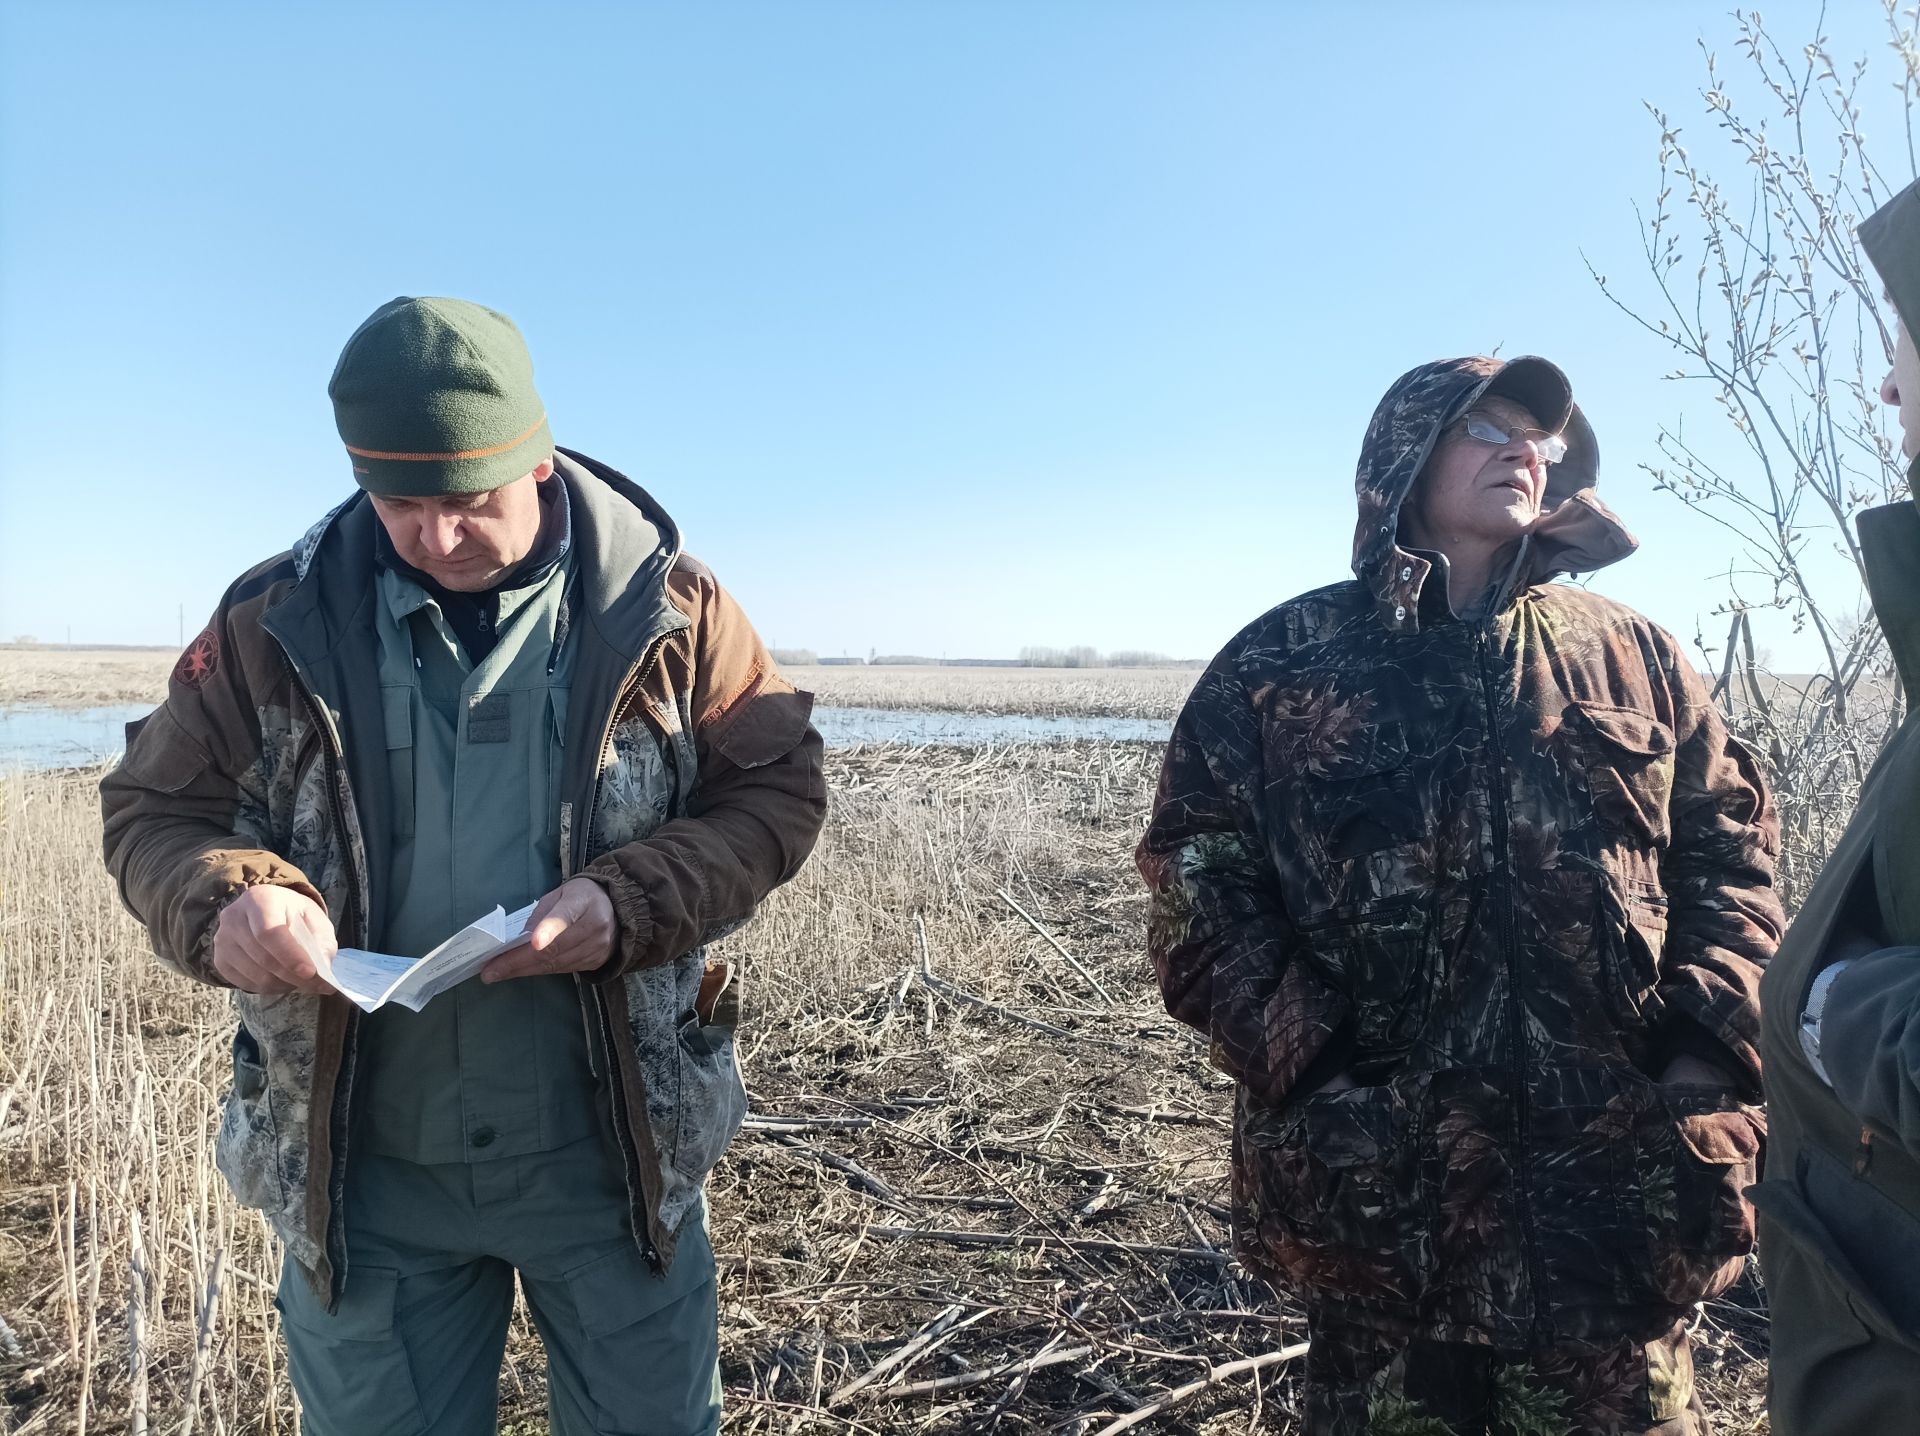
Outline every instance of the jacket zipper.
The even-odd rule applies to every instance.
[[[299,694],[313,728],[325,737],[320,744],[329,808],[343,861],[349,874],[347,930],[362,945],[371,938],[366,928],[366,875],[358,868],[349,834],[335,766],[345,767],[344,748],[330,715],[318,701],[283,644],[280,650],[292,689]],[[345,1180],[352,1081],[360,1011],[350,1004],[337,1084],[328,1118],[330,1132],[329,1217],[323,1244],[334,1269],[331,1294],[335,1299],[344,1290],[348,1261],[344,1232]]]
[[[580,985],[600,1023],[601,1037],[607,1057],[607,1077],[616,1134],[629,1172],[639,1188],[637,1204],[629,1192],[636,1239],[645,1260],[656,1273],[664,1272],[650,1229],[651,1197],[647,1190],[646,1168],[634,1146],[633,1125],[627,1113],[614,1019],[602,984],[584,982]],[[598,803],[601,779],[610,757],[613,736],[671,634],[671,630],[656,637],[623,678],[598,747],[594,779],[584,817],[574,823],[567,864],[571,871],[579,872]],[[636,1118],[646,1126],[645,1077],[636,1070],[634,1075],[641,1088],[642,1102]],[[583,1007],[583,1023],[589,1019]]]
[[[365,878],[355,864],[351,844],[346,842],[347,828],[337,782],[333,781],[335,764],[344,764],[344,749],[330,716],[313,696],[290,656],[281,648],[281,656],[292,687],[299,695],[313,729],[323,736],[321,759],[328,771],[326,784],[329,807],[336,831],[342,842],[343,857],[351,878],[348,887],[348,931],[363,943],[369,936],[364,929],[364,908],[362,890]],[[296,752],[296,770],[301,761]]]
[[[1529,1326],[1536,1339],[1542,1324],[1540,1266],[1531,1207],[1531,1188],[1528,1156],[1530,1149],[1530,1106],[1526,1082],[1526,1028],[1514,927],[1514,899],[1508,803],[1496,690],[1493,679],[1490,640],[1499,620],[1491,618],[1477,631],[1475,643],[1486,714],[1492,824],[1495,855],[1494,880],[1500,890],[1498,917],[1500,946],[1506,973],[1510,1053],[1509,1072],[1516,1135],[1515,1188],[1520,1233],[1532,1296]]]

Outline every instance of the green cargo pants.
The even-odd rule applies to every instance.
[[[350,1168],[346,1195],[349,1266],[342,1300],[330,1316],[293,1263],[288,1263],[278,1292],[293,1379],[309,1436],[486,1436],[496,1430],[499,1373],[513,1306],[515,1271],[549,1358],[549,1421],[556,1436],[712,1436],[721,1418],[715,1268],[702,1210],[689,1218],[668,1274],[656,1277],[640,1254],[631,1231],[626,1185],[607,1137],[595,1136],[556,1150],[489,1162],[421,1165],[370,1153],[358,1154]]]

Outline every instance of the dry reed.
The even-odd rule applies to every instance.
[[[811,864],[728,947],[750,975],[744,1040],[754,1114],[712,1183],[729,1432],[1106,1432],[1165,1428],[1225,1434],[1294,1431],[1298,1312],[1228,1260],[1224,1218],[1228,1089],[1194,1038],[1162,1014],[1140,955],[1144,900],[1127,858],[1148,806],[1158,752],[1145,746],[1074,745],[989,751],[872,749],[833,757],[833,819]],[[278,1252],[256,1216],[234,1208],[209,1156],[232,1021],[223,997],[159,970],[98,865],[93,774],[0,777],[0,1429],[1,1433],[131,1430],[140,1383],[154,1431],[293,1432],[296,1419],[271,1301]],[[1704,1314],[1700,1363],[1724,1432],[1756,1432],[1765,1327],[1743,1304],[1714,1302]],[[516,1320],[501,1388],[503,1428],[517,1436],[544,1431],[541,1356],[523,1318]]]
[[[71,708],[158,702],[164,697],[167,676],[178,656],[173,650],[131,649],[100,650],[0,647],[0,707],[29,704]]]
[[[785,669],[796,685],[814,692],[822,706],[1022,715],[1173,718],[1199,674],[1195,669],[1099,669],[809,666]],[[0,647],[0,707],[29,704],[68,708],[161,701],[175,654],[169,650],[77,650]]]
[[[1104,669],[825,666],[786,668],[786,673],[799,686],[814,692],[819,703],[826,706],[1043,716],[1082,716],[1173,719],[1200,674],[1192,668]]]

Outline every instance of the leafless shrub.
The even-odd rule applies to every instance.
[[[1914,173],[1913,106],[1920,89],[1920,17],[1883,0],[1906,131],[1898,166],[1884,168],[1862,134],[1861,97],[1886,79],[1884,62],[1835,60],[1820,24],[1812,41],[1795,51],[1784,50],[1754,11],[1736,11],[1738,76],[1727,76],[1703,42],[1706,82],[1700,99],[1717,132],[1710,152],[1682,144],[1682,127],[1664,108],[1647,105],[1659,129],[1659,189],[1649,208],[1638,211],[1646,281],[1631,299],[1597,270],[1593,278],[1622,312],[1671,348],[1679,362],[1668,378],[1707,390],[1727,426],[1704,435],[1679,421],[1659,431],[1660,462],[1644,466],[1660,486],[1724,528],[1734,548],[1726,570],[1725,637],[1695,635],[1720,700],[1769,766],[1787,833],[1781,878],[1790,905],[1796,904],[1844,827],[1864,774],[1906,707],[1883,636],[1865,599],[1863,562],[1853,522],[1861,510],[1905,496],[1904,465],[1876,394],[1892,352],[1892,321],[1875,304],[1879,283],[1855,240],[1855,227]],[[1755,637],[1754,617],[1771,614],[1816,641],[1817,671],[1792,679],[1773,673]]]

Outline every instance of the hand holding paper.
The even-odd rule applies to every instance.
[[[322,972],[328,983],[369,1013],[392,1001],[416,1011],[442,992],[468,979],[492,958],[527,943],[525,928],[534,911],[533,904],[508,914],[498,906],[418,959],[348,948],[338,950]]]
[[[618,934],[614,909],[602,886],[589,879],[573,879],[543,898],[534,908],[526,928],[532,941],[489,962],[482,971],[482,980],[491,983],[524,976],[589,971],[602,967],[613,955]]]
[[[304,893],[270,883],[247,888],[221,910],[215,930],[212,961],[216,973],[236,990],[269,996],[297,991],[324,994],[332,990],[324,974],[337,946],[334,930],[325,910]]]

